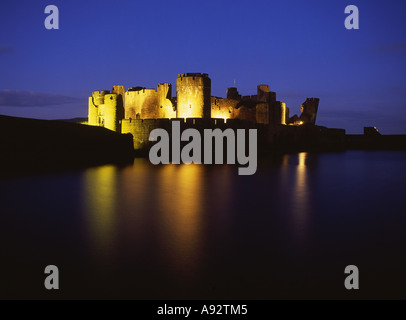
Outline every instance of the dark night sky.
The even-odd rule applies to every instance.
[[[372,1],[313,0],[267,1],[250,0],[216,1],[117,1],[28,0],[24,1],[2,1],[0,7],[0,114],[51,119],[87,116],[87,97],[93,90],[110,89],[113,84],[123,84],[127,88],[133,86],[155,87],[159,82],[170,82],[175,85],[177,74],[187,72],[208,72],[212,80],[212,95],[225,96],[226,89],[235,83],[242,95],[255,94],[257,84],[268,83],[272,91],[276,91],[278,100],[285,101],[293,114],[299,112],[300,103],[307,97],[320,97],[318,124],[344,128],[350,133],[361,133],[363,126],[377,126],[382,133],[406,133],[406,2],[402,0]],[[44,26],[44,8],[51,3],[57,5],[60,12],[60,30],[46,30]],[[344,8],[351,3],[357,5],[360,11],[360,29],[348,31],[344,26]]]

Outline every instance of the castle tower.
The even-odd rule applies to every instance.
[[[238,91],[236,87],[229,87],[231,88],[227,88],[227,99],[240,100],[241,100],[241,96]]]
[[[257,101],[265,102],[269,102],[269,85],[262,84],[257,86]]]
[[[115,94],[106,94],[104,98],[104,127],[110,130],[121,133],[121,131],[120,120],[123,118],[120,118],[120,111],[118,107],[117,108],[118,100],[118,95],[114,93]]]
[[[125,106],[125,89],[123,85],[114,85],[111,92],[113,94],[117,94],[117,115],[120,121],[121,120],[125,117],[124,104]]]
[[[97,126],[101,125],[100,122],[100,117],[103,113],[104,103],[104,96],[110,92],[108,91],[102,90],[104,91],[95,91],[93,92],[91,97],[89,97],[88,110],[88,124],[91,125]]]
[[[208,74],[193,73],[179,74],[176,82],[177,100],[176,118],[210,118],[211,114],[211,80],[208,76]]]

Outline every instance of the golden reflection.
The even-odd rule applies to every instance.
[[[203,167],[200,165],[169,165],[162,167],[159,177],[159,184],[157,192],[158,196],[158,200],[162,217],[161,222],[163,227],[165,251],[169,253],[174,265],[183,272],[192,273],[196,270],[198,263],[200,241],[202,224],[203,204],[203,192],[202,188],[203,182]]]
[[[308,201],[309,196],[307,188],[307,172],[306,161],[308,154],[304,152],[298,154],[298,163],[296,171],[296,179],[294,197],[294,217],[296,229],[296,232],[301,238],[305,236],[306,231],[307,227],[307,215],[309,214],[308,209],[309,204]]]
[[[115,166],[109,165],[93,168],[86,170],[84,182],[84,204],[87,221],[90,231],[90,243],[94,248],[98,257],[108,258],[112,254],[114,247],[116,224],[115,214],[116,204],[117,174]]]

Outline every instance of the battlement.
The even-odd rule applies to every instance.
[[[258,93],[260,91],[265,92],[269,92],[269,85],[265,84],[261,84],[257,86]]]
[[[104,99],[105,99],[105,103],[109,100],[117,100],[117,94],[115,93],[108,93],[110,94],[105,94]]]
[[[110,91],[108,90],[101,90],[99,91],[93,91],[92,93],[92,97],[95,99],[99,98],[103,98],[105,95],[110,93]]]
[[[184,73],[182,74],[178,74],[178,78],[191,77],[195,78],[196,77],[209,78],[208,74],[206,73]]]
[[[132,87],[127,90],[127,93],[130,92],[138,91],[146,88],[144,87],[136,86],[138,87]]]
[[[104,104],[104,99],[105,95],[110,93],[110,91],[108,90],[102,90],[98,91],[93,91],[92,94],[93,102],[95,106],[101,105]]]

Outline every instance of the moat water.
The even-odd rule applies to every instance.
[[[269,158],[259,161],[257,174],[250,176],[238,176],[237,166],[172,165],[154,166],[145,159],[136,159],[133,166],[118,168],[110,165],[74,172],[4,178],[0,180],[1,202],[0,227],[1,247],[0,298],[117,298],[140,299],[246,299],[301,298],[406,298],[406,169],[406,152],[349,151],[341,153],[318,154],[302,153]],[[44,290],[44,270],[46,265],[57,265],[60,273],[60,291]],[[357,265],[360,273],[360,291],[347,291],[344,286],[346,265]]]

